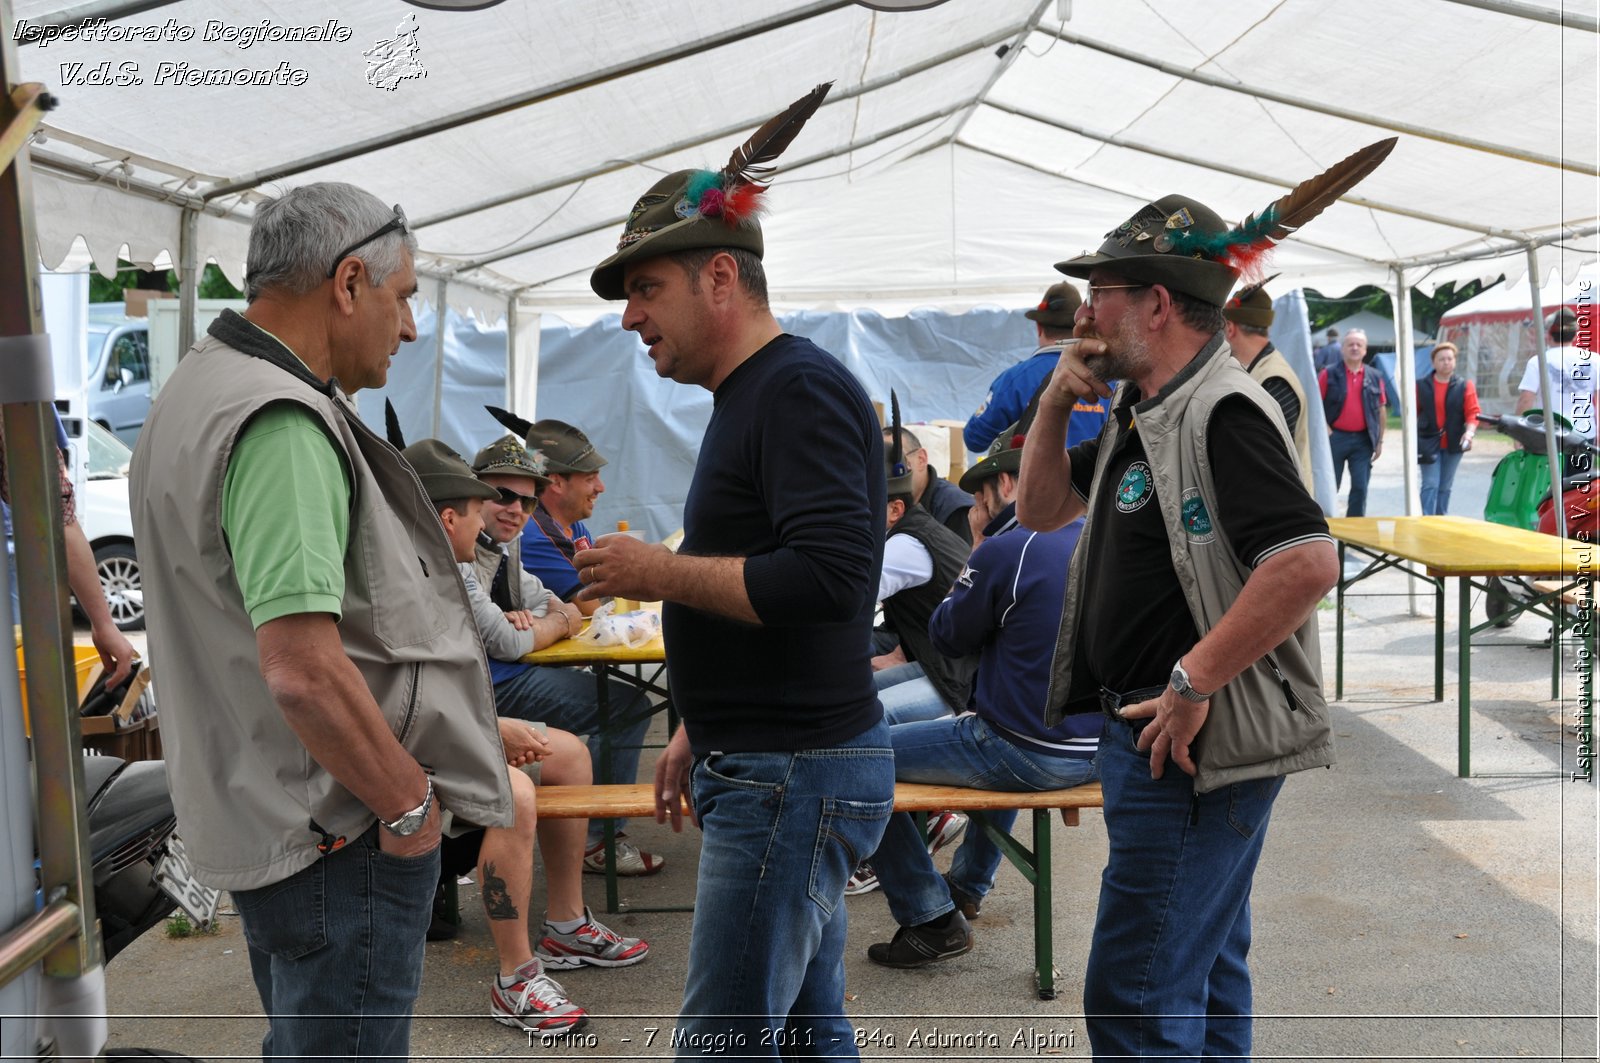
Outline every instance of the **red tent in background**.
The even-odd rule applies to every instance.
[[[1474,379],[1485,412],[1509,412],[1515,404],[1517,388],[1528,360],[1545,341],[1543,323],[1534,323],[1526,278],[1509,284],[1501,284],[1455,307],[1440,320],[1438,339],[1455,343],[1461,353],[1460,373]],[[1581,268],[1572,283],[1563,282],[1557,274],[1540,291],[1545,316],[1566,305],[1580,317],[1576,345],[1596,352],[1595,325],[1596,286],[1600,283],[1600,264],[1590,263]]]

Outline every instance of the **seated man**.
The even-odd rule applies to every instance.
[[[1054,729],[1041,726],[1069,562],[1083,525],[1081,520],[1049,533],[1035,533],[1016,524],[1014,503],[1021,445],[1007,434],[992,453],[962,476],[961,486],[976,495],[972,516],[976,549],[951,594],[932,615],[930,635],[936,649],[946,654],[979,654],[977,677],[968,713],[891,727],[897,780],[1018,792],[1065,788],[1096,779],[1095,758],[1101,722],[1091,714],[1068,716]],[[973,944],[968,920],[977,916],[998,868],[1002,854],[985,830],[968,830],[947,877],[938,875],[909,813],[895,813],[878,850],[871,859],[899,928],[892,941],[869,946],[869,959],[890,967],[916,967],[967,952]],[[1010,831],[1016,811],[988,813],[997,829]]]
[[[970,547],[968,511],[973,502],[972,497],[956,485],[940,477],[937,470],[930,465],[927,451],[915,434],[902,426],[899,430],[899,442],[905,463],[911,470],[911,494],[918,504]],[[886,454],[894,447],[894,428],[884,428],[884,438]]]
[[[477,544],[470,577],[483,589],[474,604],[474,614],[489,655],[497,712],[502,716],[541,722],[587,737],[594,776],[600,778],[608,744],[611,760],[609,781],[634,783],[644,739],[650,720],[642,693],[618,681],[607,681],[611,719],[638,718],[606,735],[600,731],[594,675],[583,669],[543,667],[520,663],[521,656],[580,631],[582,618],[578,605],[561,601],[537,578],[511,560],[521,555],[519,543],[542,481],[548,483],[518,439],[508,436],[478,452],[473,470],[498,496],[483,503],[485,530]],[[648,875],[663,869],[664,859],[638,848],[621,835],[626,821],[614,820],[618,875]],[[583,868],[590,873],[605,873],[604,820],[590,821]]]
[[[598,496],[606,490],[598,470],[608,463],[582,431],[560,420],[544,419],[525,427],[525,438],[531,463],[543,477],[532,515],[534,526],[521,538],[521,564],[564,602],[574,602],[585,616],[591,615],[600,603],[593,600],[574,601],[581,586],[573,559],[576,551],[594,546],[594,537],[584,522],[592,515]]]
[[[570,1001],[560,985],[544,973],[544,967],[623,966],[643,961],[649,950],[645,941],[621,937],[598,922],[582,901],[581,878],[584,826],[581,820],[538,821],[534,773],[549,785],[582,785],[590,781],[588,756],[574,735],[502,718],[499,722],[515,807],[514,826],[469,832],[478,835],[476,859],[478,879],[499,961],[499,974],[491,989],[491,1014],[498,1022],[547,1035],[571,1033],[587,1023],[585,1011]],[[440,441],[428,439],[410,445],[401,453],[417,472],[459,563],[470,569],[484,500],[496,491],[474,477],[467,463]],[[534,833],[545,862],[547,882],[547,914],[537,956],[531,948],[525,911],[531,896]],[[466,834],[443,843],[454,857],[469,853],[475,839]],[[472,603],[476,616],[483,596],[479,591]]]
[[[887,535],[878,591],[886,625],[898,634],[900,643],[896,652],[872,658],[876,682],[886,719],[891,725],[964,710],[976,665],[976,657],[948,656],[935,650],[928,636],[928,623],[934,610],[949,592],[966,561],[968,545],[914,501],[912,467],[898,451],[894,430],[887,430],[888,473]],[[901,428],[899,438],[908,436]]]

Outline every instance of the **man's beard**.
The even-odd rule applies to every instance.
[[[1149,343],[1145,337],[1136,331],[1130,315],[1124,315],[1110,337],[1103,336],[1090,325],[1074,331],[1081,338],[1091,338],[1105,342],[1107,349],[1106,353],[1085,357],[1087,365],[1103,383],[1137,378],[1148,370],[1150,363]]]

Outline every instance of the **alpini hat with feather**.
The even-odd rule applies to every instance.
[[[1255,281],[1265,272],[1268,250],[1315,217],[1376,168],[1394,148],[1397,138],[1389,138],[1361,149],[1318,176],[1308,180],[1237,226],[1228,226],[1216,212],[1186,195],[1168,195],[1148,204],[1107,234],[1099,249],[1056,264],[1056,269],[1069,276],[1086,279],[1097,266],[1113,269],[1133,282],[1159,284],[1219,307],[1224,306],[1235,282],[1241,277]]]
[[[720,170],[681,170],[661,178],[633,204],[615,252],[598,265],[591,274],[591,287],[602,299],[619,300],[626,298],[622,280],[626,264],[680,251],[708,248],[742,249],[762,258],[765,249],[758,217],[772,167],[766,164],[777,159],[820,106],[832,82],[820,85],[763,125],[740,145]]]

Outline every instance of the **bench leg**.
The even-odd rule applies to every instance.
[[[1035,949],[1038,997],[1042,1000],[1053,1000],[1057,995],[1054,982],[1053,951],[1053,900],[1050,809],[1036,809],[1032,811],[1035,868],[1034,893]]]

